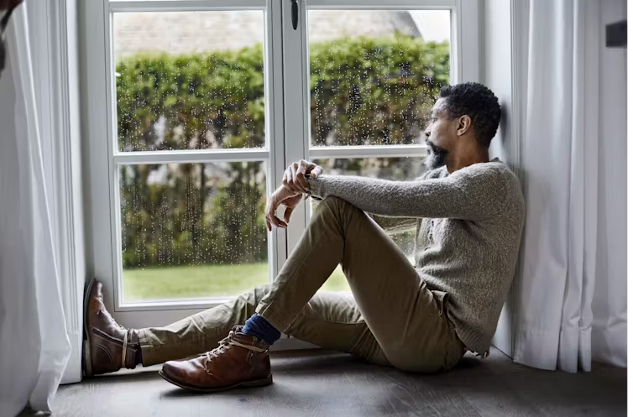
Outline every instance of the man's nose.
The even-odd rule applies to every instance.
[[[424,134],[426,137],[430,137],[430,133],[431,133],[429,129],[427,128],[424,133]]]

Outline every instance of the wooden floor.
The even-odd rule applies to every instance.
[[[366,364],[346,355],[316,351],[273,353],[274,384],[268,387],[235,390],[223,393],[207,395],[192,394],[165,383],[152,368],[130,374],[99,377],[79,384],[61,387],[54,403],[54,416],[83,417],[161,417],[190,416],[194,417],[267,416],[283,417],[319,416],[338,417],[403,416],[497,416],[501,417],[522,416],[603,416],[613,417],[626,415],[626,370],[595,364],[593,372],[581,374],[540,371],[515,364],[496,350],[484,361],[468,355],[453,372],[436,376],[423,376],[401,372],[394,369]],[[23,416],[33,415],[24,411]]]

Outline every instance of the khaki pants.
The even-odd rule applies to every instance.
[[[317,208],[309,226],[273,284],[252,290],[228,302],[165,327],[143,329],[139,332],[144,366],[195,355],[214,348],[235,324],[243,324],[253,313],[258,312],[279,330],[291,336],[325,348],[351,353],[373,363],[391,365],[403,370],[421,372],[437,372],[453,368],[466,351],[445,314],[445,293],[429,290],[405,256],[381,228],[361,210],[339,198],[327,198]],[[316,292],[340,263],[354,295]]]

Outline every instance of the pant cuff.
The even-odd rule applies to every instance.
[[[294,321],[294,317],[287,313],[283,311],[278,311],[274,308],[274,304],[260,304],[256,309],[256,313],[263,317],[267,321],[280,332],[285,333],[290,325]]]
[[[143,367],[145,367],[160,363],[162,362],[157,354],[156,349],[151,342],[151,338],[143,328],[139,332],[139,342],[141,350],[142,359],[142,363]]]

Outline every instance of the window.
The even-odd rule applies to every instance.
[[[116,82],[117,131],[115,149],[126,165],[115,163],[119,176],[120,223],[122,264],[122,303],[232,296],[268,282],[268,251],[265,225],[261,218],[265,206],[267,164],[271,157],[267,151],[265,78],[269,70],[265,65],[265,26],[263,9],[234,11],[138,12],[116,12],[112,14],[112,35]],[[171,156],[182,150],[197,150],[197,163],[181,162]],[[224,162],[216,150],[232,149],[231,158],[234,162]],[[261,150],[255,160],[241,150]],[[137,162],[135,152],[145,152],[142,165]]]
[[[403,0],[387,4],[373,0],[299,0],[295,30],[291,1],[261,0],[100,0],[86,4],[86,71],[89,134],[87,174],[91,178],[90,213],[94,270],[112,296],[109,306],[124,325],[142,326],[180,317],[272,280],[298,240],[311,216],[310,203],[295,211],[289,229],[266,232],[263,215],[267,195],[277,187],[285,166],[298,159],[311,159],[324,166],[327,173],[371,176],[405,180],[421,176],[426,152],[422,138],[425,122],[441,85],[462,80],[477,80],[476,5],[458,0]],[[336,291],[349,289],[339,269],[323,288]],[[412,233],[392,237],[407,255],[413,255]]]

